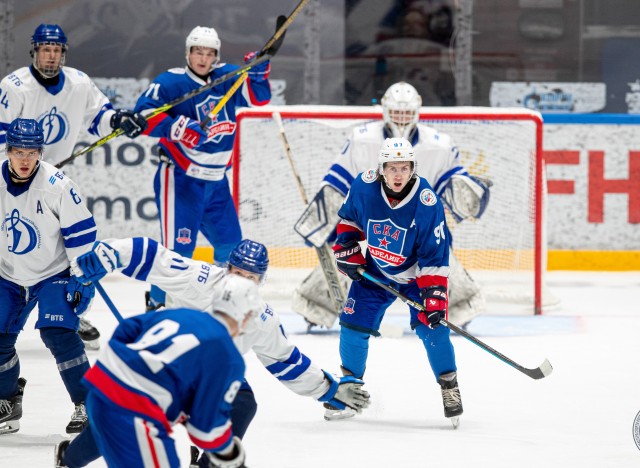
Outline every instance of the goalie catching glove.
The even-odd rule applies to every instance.
[[[440,325],[440,321],[446,318],[446,312],[448,303],[447,292],[447,288],[443,286],[431,286],[420,289],[420,296],[424,303],[425,311],[420,311],[418,314],[418,320],[432,329],[436,328]]]
[[[77,257],[71,262],[71,271],[74,276],[84,283],[89,282],[99,281],[107,274],[122,266],[120,262],[118,252],[106,243],[101,241],[96,241],[93,245],[92,250]]]
[[[354,281],[358,281],[362,278],[357,269],[366,265],[366,261],[362,254],[360,245],[356,239],[352,239],[342,244],[335,244],[333,248],[337,267],[340,271]]]
[[[443,202],[458,223],[467,218],[480,218],[488,206],[492,183],[489,179],[468,175],[453,175],[442,190],[441,198]]]
[[[338,409],[343,411],[347,406],[359,413],[370,405],[370,396],[368,392],[362,388],[365,382],[350,375],[342,377],[337,377],[323,370],[324,373],[330,384],[329,390],[317,400],[325,402]]]

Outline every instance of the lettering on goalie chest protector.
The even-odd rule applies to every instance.
[[[407,229],[398,226],[389,219],[384,220],[369,220],[367,228],[367,240],[369,253],[380,267],[389,266],[398,266],[405,262],[406,258],[403,254],[404,245],[406,239]]]

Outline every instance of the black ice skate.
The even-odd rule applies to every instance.
[[[459,424],[459,417],[463,412],[463,408],[457,380],[457,376],[456,372],[452,372],[440,375],[438,382],[440,384],[443,401],[445,417],[450,418],[454,428],[457,428]]]
[[[22,416],[22,403],[26,379],[22,378],[18,378],[18,389],[17,394],[13,396],[10,400],[0,400],[0,434],[8,434],[18,432],[20,425],[19,420]]]
[[[63,440],[55,446],[54,451],[54,466],[57,468],[64,468],[68,465],[66,465],[62,462],[64,454],[70,443],[70,440]]]
[[[88,419],[84,403],[80,403],[75,405],[74,413],[72,414],[71,419],[66,428],[66,434],[77,434],[81,432],[88,424]]]
[[[149,291],[145,291],[145,312],[153,312],[164,306],[164,304],[162,303],[157,303],[153,300],[151,299]]]
[[[97,350],[100,348],[100,344],[99,340],[100,334],[98,330],[87,320],[81,317],[78,330],[78,334],[85,345],[85,349],[93,350]]]

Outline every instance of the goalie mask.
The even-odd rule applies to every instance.
[[[37,27],[32,36],[30,54],[33,60],[33,66],[44,78],[49,79],[57,76],[64,65],[68,46],[67,38],[60,26],[53,24],[42,24]],[[47,45],[60,46],[62,50],[59,61],[49,57],[39,57],[38,51],[41,47]]]
[[[216,58],[213,64],[214,67],[220,60],[220,56],[221,42],[215,29],[207,27],[197,26],[189,34],[186,39],[186,60],[188,65],[190,66],[189,60],[189,56],[192,47],[204,47],[214,49],[216,52]]]
[[[412,162],[412,171],[409,180],[416,175],[417,166],[415,153],[411,144],[405,138],[386,138],[379,153],[378,166],[378,173],[384,177],[384,168],[386,163],[397,162]]]
[[[230,266],[252,273],[258,276],[260,286],[264,283],[269,263],[267,248],[263,244],[250,240],[244,239],[231,251],[228,262]]]
[[[381,101],[383,112],[383,116],[386,127],[393,137],[411,140],[414,131],[419,120],[419,111],[422,104],[422,100],[416,89],[411,85],[405,82],[398,82],[387,89]]]
[[[263,310],[264,305],[258,292],[258,286],[252,281],[237,275],[232,275],[226,274],[216,286],[211,306],[214,313],[220,312],[226,315],[236,322],[240,333],[244,331],[251,318],[256,316]]]

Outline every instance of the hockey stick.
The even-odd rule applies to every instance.
[[[272,37],[258,53],[255,58],[259,58],[268,54],[272,57],[282,44],[285,36],[286,30],[300,10],[308,0],[302,0],[298,6],[294,10],[289,17],[281,15],[277,18],[276,25],[276,31]],[[248,71],[242,73],[233,85],[229,89],[225,95],[219,101],[214,108],[200,124],[201,129],[205,129],[211,120],[216,116],[231,97],[242,85],[248,77]]]
[[[106,292],[103,287],[98,281],[94,281],[94,285],[96,289],[104,301],[119,323],[123,323],[124,319]]]
[[[144,115],[145,119],[148,120],[170,109],[175,106],[192,98],[228,80],[241,75],[257,65],[269,60],[276,52],[272,50],[271,53],[255,59],[241,67],[224,75],[169,102],[157,108],[152,110]],[[122,129],[115,129],[112,133],[101,138],[93,143],[56,164],[55,167],[59,169],[75,159],[94,150],[114,138],[118,137],[124,133]]]
[[[447,327],[504,362],[533,379],[541,379],[550,375],[553,369],[547,358],[539,367],[531,369],[523,367],[496,350],[481,341],[469,333],[446,320],[442,319],[439,324]],[[363,277],[379,286],[394,295],[408,305],[420,311],[425,312],[425,307],[421,304],[412,300],[374,276],[370,275],[364,268],[360,267],[357,272]]]
[[[340,283],[332,252],[326,243],[321,247],[314,247],[318,256],[322,270],[329,287],[329,293],[332,300],[334,302],[336,315],[339,315],[345,303],[345,292]],[[272,117],[278,127],[281,140],[302,200],[305,205],[309,203],[304,187],[294,163],[292,151],[288,142],[285,132],[281,116],[278,112],[273,112]]]

